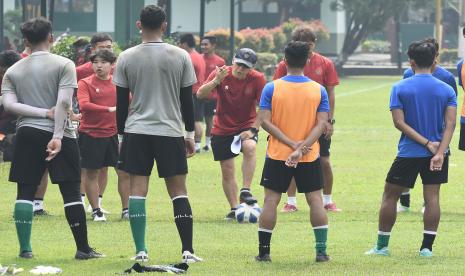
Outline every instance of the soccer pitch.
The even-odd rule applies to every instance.
[[[341,79],[341,84],[336,89],[336,123],[331,150],[334,175],[333,197],[343,212],[329,215],[328,253],[333,259],[327,263],[315,263],[314,237],[309,221],[309,213],[303,196],[299,195],[298,200],[299,211],[291,214],[278,214],[278,221],[272,237],[271,248],[272,263],[257,263],[252,259],[258,252],[257,225],[224,222],[223,218],[229,209],[222,190],[219,164],[213,161],[212,152],[199,154],[189,160],[188,191],[194,215],[194,248],[197,255],[204,258],[204,262],[191,265],[187,273],[195,275],[268,275],[350,274],[355,275],[378,274],[462,274],[465,267],[463,263],[464,187],[465,172],[459,168],[465,163],[465,153],[457,150],[459,127],[458,123],[451,145],[452,153],[450,160],[449,183],[442,187],[442,216],[434,248],[434,258],[422,260],[418,255],[423,229],[421,209],[422,201],[421,182],[418,181],[413,191],[411,212],[400,214],[392,233],[390,244],[391,257],[364,256],[364,252],[372,247],[376,241],[378,213],[385,176],[396,154],[400,132],[394,128],[389,110],[390,87],[401,77],[352,77]],[[111,212],[106,223],[88,221],[89,243],[99,251],[106,254],[107,258],[84,261],[74,260],[75,246],[71,233],[64,217],[63,204],[56,185],[50,185],[45,198],[45,208],[53,215],[34,219],[32,230],[32,245],[35,258],[31,260],[17,259],[19,249],[12,214],[17,188],[8,181],[9,164],[0,164],[0,181],[2,189],[0,200],[0,265],[16,264],[28,270],[38,265],[52,265],[63,269],[64,275],[115,275],[134,264],[128,259],[135,254],[129,222],[120,220],[121,207],[117,189],[115,172],[111,170],[108,186],[104,196],[103,207]],[[180,243],[173,217],[172,205],[163,182],[154,171],[147,200],[147,243],[151,264],[166,264],[181,262]],[[259,184],[265,153],[266,135],[262,129],[257,150],[257,167],[252,188],[261,206],[263,202],[263,191]],[[241,156],[236,161],[237,181],[241,182],[240,166]],[[459,106],[464,92],[459,88]]]

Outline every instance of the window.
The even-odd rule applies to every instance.
[[[86,13],[92,13],[94,12],[95,0],[74,0],[72,6],[73,11],[77,13],[79,12]]]
[[[96,0],[56,0],[54,5],[55,9],[54,18],[54,29],[59,31],[63,31],[69,28],[73,32],[95,32],[97,24]]]
[[[56,0],[54,8],[55,8],[55,12],[69,12],[69,6],[70,0]]]

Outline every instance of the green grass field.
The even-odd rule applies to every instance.
[[[265,264],[254,262],[253,258],[257,253],[257,225],[229,223],[222,220],[229,208],[222,191],[219,164],[214,162],[211,153],[202,153],[189,160],[188,190],[194,216],[194,246],[198,255],[204,258],[205,262],[192,265],[188,273],[195,275],[268,275],[350,274],[355,275],[378,274],[463,274],[464,200],[464,188],[461,183],[465,178],[465,172],[458,168],[465,163],[465,154],[457,150],[459,126],[452,142],[452,155],[450,160],[449,183],[442,188],[442,218],[434,249],[434,258],[426,260],[417,257],[422,238],[421,182],[412,193],[412,212],[399,215],[391,239],[391,257],[375,257],[362,255],[375,243],[377,231],[377,216],[386,173],[395,156],[400,133],[393,127],[389,110],[390,87],[398,79],[391,77],[354,77],[342,79],[337,89],[335,133],[333,137],[332,156],[334,175],[334,199],[343,212],[329,215],[330,225],[328,251],[332,258],[331,263],[315,264],[313,231],[309,223],[309,212],[302,196],[298,196],[299,212],[292,214],[279,214],[277,226],[273,234],[271,251],[273,262]],[[32,241],[35,258],[31,260],[20,260],[17,256],[19,248],[12,218],[12,211],[16,194],[16,186],[7,182],[9,165],[1,164],[0,169],[2,193],[0,200],[0,261],[2,265],[15,263],[28,270],[37,265],[51,265],[63,268],[65,275],[113,275],[131,266],[130,257],[134,255],[134,247],[128,221],[120,221],[120,203],[117,191],[115,172],[111,172],[110,182],[104,197],[104,207],[111,212],[106,223],[87,222],[91,245],[108,256],[104,259],[84,261],[74,261],[75,247],[72,236],[64,217],[63,205],[56,185],[50,185],[45,200],[45,207],[54,216],[34,218]],[[166,264],[180,261],[180,245],[172,213],[172,206],[163,183],[155,174],[151,180],[147,206],[148,214],[147,240],[151,264]],[[262,204],[263,192],[259,183],[265,152],[265,136],[262,132],[257,152],[257,167],[252,189]],[[241,158],[237,158],[238,169]],[[237,177],[242,179],[239,171]]]

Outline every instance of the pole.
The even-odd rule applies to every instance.
[[[199,35],[201,39],[204,37],[205,31],[205,4],[206,0],[201,0],[200,3],[200,28]]]
[[[167,15],[167,27],[165,35],[168,37],[172,36],[171,35],[171,30],[172,30],[171,26],[172,18],[171,20],[172,14],[172,4],[171,0],[167,0],[166,3],[166,7],[165,11]]]
[[[229,57],[229,61],[231,64],[234,56],[235,44],[235,2],[234,0],[230,0],[230,31],[229,50],[230,50]]]
[[[0,42],[0,51],[3,51],[5,49],[4,40],[4,0],[0,0],[0,14],[1,18],[0,21],[1,25],[0,32],[0,38],[2,42],[1,44]]]
[[[50,22],[52,22],[53,24],[54,14],[54,8],[55,0],[50,0],[49,13],[49,18]]]
[[[126,36],[126,42],[128,46],[130,44],[131,32],[131,5],[130,0],[126,0]]]
[[[41,0],[40,9],[40,15],[43,17],[47,18],[47,0]]]
[[[22,22],[25,22],[26,20],[26,11],[27,13],[26,6],[26,0],[21,0],[22,12]]]
[[[439,45],[439,50],[441,50],[442,46],[442,24],[441,26],[442,20],[442,8],[441,10],[442,4],[442,0],[435,0],[436,7],[435,8],[435,27],[436,39]]]
[[[402,71],[402,45],[400,32],[401,32],[400,28],[401,26],[400,21],[400,17],[397,13],[395,16],[395,30],[397,53],[397,67],[401,73]]]

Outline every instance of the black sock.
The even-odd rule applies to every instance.
[[[124,208],[123,207],[122,212],[127,212],[128,210],[128,208]]]
[[[193,220],[191,207],[187,196],[183,197],[178,197],[173,199],[173,203],[174,217],[175,221],[182,244],[182,251],[188,251],[194,253],[192,244],[193,236]]]
[[[259,228],[258,232],[259,240],[259,256],[263,256],[266,254],[270,254],[270,243],[272,234],[271,230],[261,229]]]
[[[401,194],[400,199],[400,204],[405,207],[410,207],[410,193],[406,194]]]
[[[434,232],[428,231],[428,233],[423,233],[423,239],[422,244],[420,250],[424,249],[425,248],[430,249],[428,250],[432,251],[432,247],[436,236],[436,233]]]
[[[65,215],[69,225],[73,234],[77,249],[80,251],[88,253],[90,249],[88,242],[87,232],[86,217],[84,207],[81,202],[75,202],[71,203],[65,204]]]

